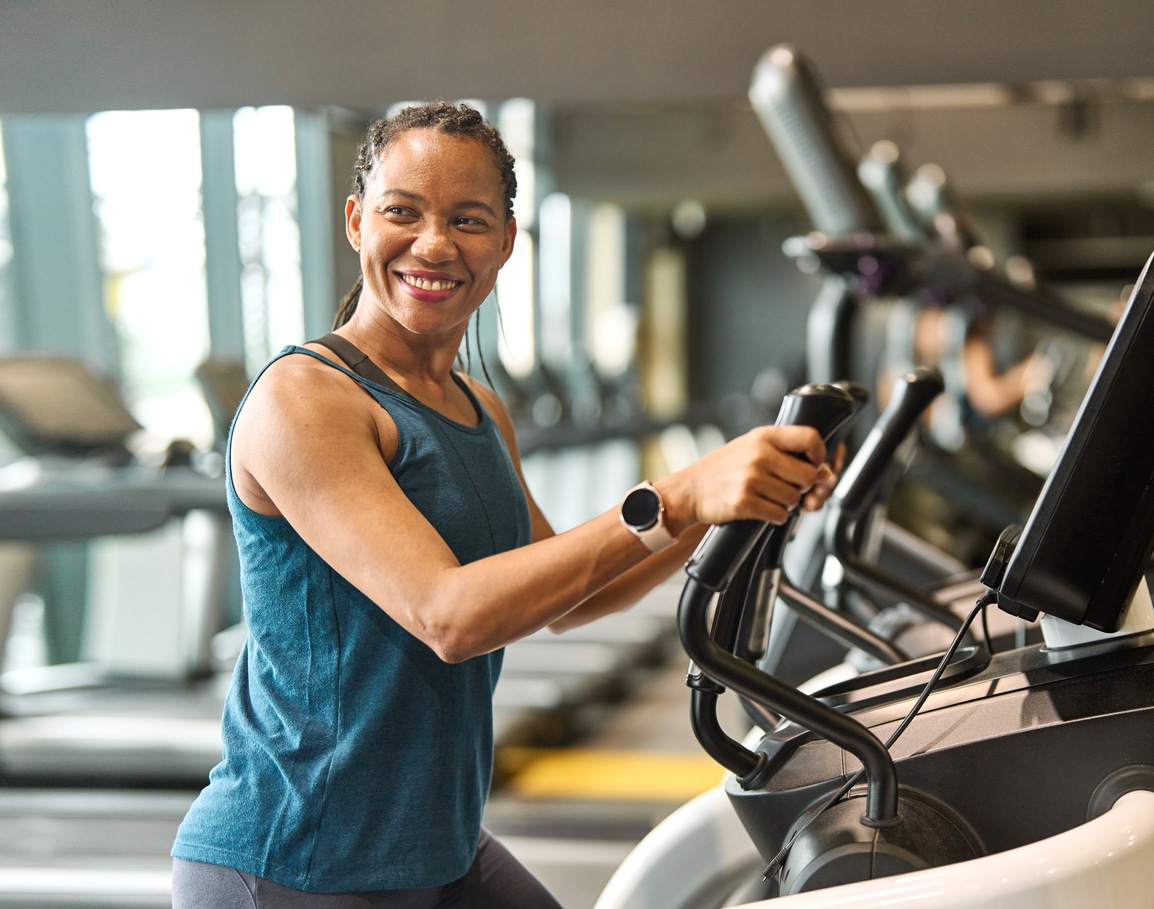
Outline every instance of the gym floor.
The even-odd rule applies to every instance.
[[[624,700],[608,708],[587,734],[566,747],[555,749],[502,749],[497,760],[508,775],[492,795],[485,824],[549,887],[566,909],[590,909],[613,872],[637,842],[670,812],[721,781],[725,773],[698,745],[689,725],[689,692],[685,684],[687,658],[673,650],[664,664],[652,670]],[[748,726],[740,707],[721,699],[721,718],[728,732],[739,737]]]

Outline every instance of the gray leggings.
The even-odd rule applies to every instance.
[[[463,878],[443,886],[425,889],[367,891],[339,894],[311,893],[290,888],[223,866],[175,859],[173,866],[173,909],[561,909],[560,905],[536,878],[497,840],[482,829],[476,859]]]

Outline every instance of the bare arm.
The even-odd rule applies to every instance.
[[[559,633],[632,606],[646,594],[683,567],[710,526],[706,523],[697,523],[681,532],[676,544],[661,553],[647,556],[637,565],[549,625],[550,630]],[[535,540],[553,535],[525,483],[512,424],[499,398],[485,386],[473,386],[494,416],[503,432],[534,516]],[[839,446],[832,459],[832,468],[824,464],[818,468],[812,488],[804,497],[802,506],[808,510],[818,510],[832,492],[846,454],[845,444]]]
[[[552,631],[561,632],[631,606],[652,589],[683,567],[708,529],[708,524],[698,523],[681,533],[677,544],[658,554],[651,556],[574,609],[549,625]],[[840,446],[832,468],[823,465],[819,469],[812,489],[804,497],[802,505],[806,510],[818,510],[828,497],[837,481],[837,472],[845,453],[845,446]]]
[[[534,543],[461,566],[436,531],[408,500],[386,467],[396,443],[392,421],[346,378],[326,367],[286,359],[274,364],[252,391],[233,432],[233,469],[238,491],[247,505],[262,513],[282,515],[317,553],[388,614],[447,661],[456,662],[497,648],[558,620],[650,557],[647,549],[621,525],[616,508],[556,536],[533,504]],[[682,471],[658,481],[671,530],[678,535],[694,526],[745,518],[781,523],[814,482],[825,450],[816,432],[803,426],[755,430]],[[672,557],[657,560],[621,587],[643,592],[669,573]],[[505,428],[509,421],[501,408],[500,420]]]
[[[709,525],[697,524],[681,534],[676,544],[663,552],[650,556],[569,612],[549,624],[550,630],[559,633],[632,606],[646,594],[683,567],[704,535]]]
[[[997,372],[992,351],[984,338],[978,336],[966,340],[962,354],[966,394],[972,406],[981,414],[992,417],[1000,416],[1018,406],[1030,391],[1044,384],[1047,368],[1042,358],[1033,354],[1002,372]]]

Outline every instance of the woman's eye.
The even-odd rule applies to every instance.
[[[469,217],[459,217],[456,222],[458,226],[468,230],[482,230],[487,227],[486,223],[480,219]]]

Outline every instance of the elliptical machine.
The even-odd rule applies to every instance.
[[[731,687],[783,719],[751,746],[722,739],[706,722],[702,744],[733,773],[721,789],[708,793],[660,824],[611,879],[596,909],[744,905],[771,898],[790,906],[891,906],[931,900],[935,906],[1149,907],[1149,870],[1154,851],[1154,613],[1146,583],[1154,537],[1154,393],[1147,369],[1154,356],[1154,256],[1143,271],[1055,465],[1024,527],[1006,528],[980,579],[985,590],[944,655],[897,663],[807,695],[774,679],[748,659],[751,645],[740,633],[746,598],[729,593],[744,584],[750,558],[763,558],[778,530],[727,525],[710,532],[689,564],[678,618],[696,701]],[[996,654],[981,645],[962,646],[968,623],[993,604],[1028,621],[1042,614],[1043,643]],[[865,446],[842,478],[852,486],[858,461],[878,458],[903,432],[903,420],[883,418],[876,446]],[[718,598],[711,628],[704,606]]]
[[[949,605],[956,636],[944,654],[910,659],[894,641],[882,639],[870,652],[884,668],[801,692],[772,678],[772,661],[755,659],[764,643],[745,633],[765,626],[746,592],[768,589],[797,608],[783,579],[774,592],[765,554],[786,546],[787,531],[716,556],[703,545],[690,563],[680,622],[691,664],[694,709],[730,688],[757,704],[764,725],[742,743],[727,741],[698,716],[699,739],[733,775],[672,815],[643,840],[606,886],[596,909],[696,909],[753,904],[771,898],[790,906],[873,906],[1016,907],[1149,906],[1149,868],[1154,855],[1154,614],[1144,580],[1154,542],[1154,457],[1148,365],[1154,355],[1154,277],[1148,262],[1118,328],[1074,310],[1044,291],[1015,286],[946,238],[897,230],[892,181],[867,186],[843,151],[804,62],[787,46],[770,50],[756,73],[751,98],[819,232],[793,242],[786,253],[818,261],[827,272],[808,325],[810,375],[821,382],[852,374],[850,338],[858,304],[876,296],[926,290],[945,295],[973,292],[1110,346],[1025,527],[1006,528],[968,602],[946,604],[857,557],[864,525],[859,503],[880,492],[868,481],[892,453],[911,414],[883,416],[830,499],[822,544],[851,581],[867,589],[886,584],[913,607]],[[995,603],[1012,616],[1042,616],[1043,643],[995,654],[967,636],[970,622]],[[712,628],[701,605],[717,599]]]

